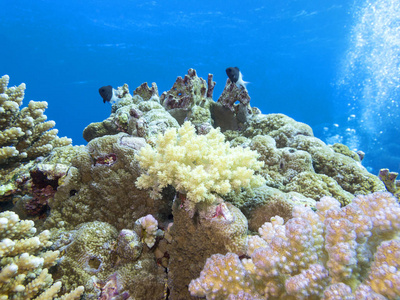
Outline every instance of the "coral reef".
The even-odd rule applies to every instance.
[[[188,199],[182,204],[191,215],[195,214],[196,204],[202,202],[212,204],[215,200],[217,195],[224,195],[232,191],[239,192],[241,188],[254,188],[264,184],[264,179],[259,175],[255,175],[255,171],[259,170],[263,164],[257,160],[258,154],[250,149],[239,147],[231,148],[228,142],[224,142],[224,136],[216,129],[212,129],[207,135],[196,135],[194,126],[189,122],[185,122],[178,130],[172,129],[166,131],[164,135],[158,137],[155,149],[148,145],[142,148],[136,158],[145,171],[137,180],[135,185],[139,188],[151,188],[151,198],[157,199],[161,198],[161,192],[164,187],[171,185]]]
[[[36,230],[33,221],[21,221],[15,213],[10,211],[0,212],[0,255],[1,259],[0,264],[1,269],[0,274],[0,299],[52,299],[57,296],[62,286],[60,281],[53,283],[53,279],[49,272],[49,268],[57,263],[59,251],[46,250],[51,246],[49,231],[44,231],[35,237]],[[84,290],[82,286],[78,286],[74,291],[64,295],[61,299],[79,299]]]
[[[223,106],[228,108],[232,111],[238,110],[239,104],[234,105],[237,101],[238,102],[242,105],[246,106],[248,105],[250,101],[250,97],[246,89],[242,89],[237,87],[236,84],[232,83],[228,78],[223,92],[220,97],[219,97],[217,102],[221,103]]]
[[[9,79],[8,75],[4,75],[0,80],[0,201],[11,207],[8,203],[14,202],[26,196],[29,199],[24,199],[25,204],[20,206],[28,205],[28,210],[34,214],[42,214],[46,209],[46,197],[50,197],[53,193],[49,187],[47,191],[43,188],[39,188],[33,184],[31,176],[35,171],[43,158],[47,156],[53,151],[58,151],[67,147],[71,143],[71,139],[57,137],[57,129],[52,129],[55,125],[55,121],[46,121],[47,118],[44,112],[47,107],[47,102],[40,102],[30,101],[27,107],[21,108],[25,91],[25,84],[15,87],[8,87]],[[25,217],[25,213],[21,214]]]
[[[153,82],[151,88],[150,88],[147,83],[148,82],[144,83],[137,88],[135,90],[133,93],[134,95],[138,95],[145,101],[151,100],[158,101],[159,101],[159,97],[158,88],[156,84],[156,83]]]
[[[47,293],[54,296],[62,283],[63,293],[80,285],[85,286],[84,299],[193,299],[197,296],[222,299],[261,299],[268,295],[284,295],[288,299],[304,297],[334,299],[342,295],[395,297],[386,276],[388,270],[396,272],[398,241],[386,227],[390,223],[397,227],[397,212],[391,220],[392,199],[386,193],[357,198],[350,204],[355,195],[385,190],[384,184],[361,165],[363,153],[355,153],[342,144],[327,145],[314,136],[311,127],[281,114],[264,115],[255,107],[250,107],[250,97],[246,90],[240,90],[228,80],[218,102],[212,99],[215,84],[212,74],[208,74],[207,81],[197,76],[196,71],[190,68],[187,75],[178,78],[170,90],[159,95],[157,85],[144,83],[130,94],[126,84],[116,90],[118,101],[112,105],[110,117],[101,122],[89,124],[82,133],[88,142],[86,146],[57,146],[57,139],[46,141],[53,123],[45,122],[44,103],[34,104],[19,110],[25,86],[8,88],[8,77],[0,78],[0,153],[8,153],[13,146],[19,153],[0,162],[0,201],[3,209],[12,209],[23,218],[30,216],[39,230],[51,230],[52,250],[61,252],[60,263],[50,269],[54,279],[59,281]],[[389,172],[382,179],[390,190],[396,187],[396,178]],[[200,276],[199,280],[191,284],[192,297],[188,289],[189,282]],[[371,226],[373,218],[387,221]],[[11,286],[4,286],[4,292],[13,292]],[[249,236],[260,228],[260,236]],[[13,240],[12,233],[6,232],[6,238]],[[231,262],[231,270],[221,270]],[[283,275],[275,276],[273,270],[277,270]],[[390,279],[395,284],[397,272]],[[82,293],[79,288],[70,295]],[[264,239],[275,241],[268,245]],[[213,289],[206,284],[214,282]]]
[[[20,109],[24,97],[25,89],[25,84],[15,87],[8,87],[9,79],[9,75],[4,75],[0,80],[0,166],[4,167],[4,165],[14,162],[27,161],[37,157],[46,155],[53,149],[57,147],[69,145],[72,139],[57,137],[57,129],[52,129],[55,125],[55,121],[46,121],[47,117],[43,114],[48,105],[47,102],[40,102],[30,101],[27,107]]]
[[[400,243],[399,237],[400,227],[400,206],[390,193],[378,192],[367,196],[358,196],[346,207],[340,208],[340,203],[332,197],[323,197],[317,204],[316,213],[307,207],[295,206],[293,210],[293,217],[284,224],[284,220],[278,216],[272,218],[259,229],[260,236],[249,237],[248,258],[240,259],[237,254],[230,253],[226,255],[216,254],[209,258],[199,278],[190,282],[189,289],[192,296],[200,296],[209,299],[225,299],[239,295],[239,290],[245,293],[252,299],[265,299],[271,297],[275,299],[286,299],[290,297],[294,299],[334,299],[335,294],[342,293],[345,298],[364,293],[368,298],[380,295],[392,300],[400,297],[399,283],[400,259],[399,255]]]

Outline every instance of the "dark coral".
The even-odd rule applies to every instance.
[[[95,165],[105,165],[110,166],[116,163],[117,159],[117,155],[115,153],[111,153],[103,156],[97,157],[95,160]]]
[[[207,90],[207,96],[208,98],[212,98],[213,96],[213,91],[216,84],[215,80],[214,82],[213,79],[213,74],[209,73],[208,75],[208,79],[207,81],[208,85]]]
[[[49,199],[53,198],[57,190],[59,184],[58,183],[59,178],[61,178],[63,174],[59,174],[59,176],[50,176],[44,171],[39,168],[36,168],[32,170],[31,169],[30,173],[32,185],[32,194],[33,198],[26,203],[25,205],[28,215],[35,216],[41,216],[49,209],[48,204]]]

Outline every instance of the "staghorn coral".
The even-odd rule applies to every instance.
[[[46,121],[47,117],[43,114],[47,106],[47,102],[40,102],[30,101],[27,107],[20,109],[24,96],[25,88],[25,84],[15,87],[8,88],[9,76],[5,74],[0,80],[0,165],[5,166],[11,162],[27,161],[37,157],[46,155],[54,148],[71,144],[71,139],[57,137],[57,129],[52,129],[55,125],[55,121]]]
[[[57,282],[53,283],[53,278],[48,272],[48,268],[56,264],[59,255],[59,251],[44,250],[51,246],[50,237],[50,233],[47,229],[35,237],[36,229],[32,221],[21,221],[15,213],[10,211],[0,212],[0,264],[1,268],[0,275],[0,299],[52,299],[56,297],[62,287],[61,282]],[[60,299],[79,299],[84,290],[82,286],[78,286],[75,290],[68,294],[63,295]]]
[[[224,299],[237,296],[242,289],[252,299],[334,299],[339,295],[348,297],[357,296],[396,299],[400,298],[400,259],[399,255],[400,243],[399,237],[400,227],[400,206],[391,194],[384,192],[378,192],[367,196],[358,196],[346,207],[340,209],[340,203],[332,197],[324,197],[317,204],[317,211],[313,212],[309,207],[296,206],[293,211],[293,218],[284,224],[283,219],[277,216],[273,218],[259,229],[260,236],[250,237],[247,254],[250,258],[241,259],[235,254],[231,253],[224,256],[219,254],[210,256],[199,278],[191,281],[189,288],[191,295],[205,297],[209,299]]]
[[[206,135],[196,135],[194,126],[190,122],[186,122],[178,130],[172,129],[167,130],[164,135],[159,135],[154,149],[149,145],[141,149],[136,158],[141,166],[146,171],[136,180],[136,186],[141,189],[150,188],[152,198],[157,199],[161,198],[162,189],[171,184],[179,193],[187,196],[187,200],[183,204],[188,211],[193,215],[197,203],[204,202],[211,205],[215,200],[217,195],[224,195],[232,191],[239,192],[242,187],[254,187],[261,186],[264,182],[263,177],[253,174],[264,165],[257,160],[258,153],[242,147],[231,148],[228,143],[224,141],[224,137],[218,130],[213,129]]]

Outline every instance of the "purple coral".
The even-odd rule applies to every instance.
[[[208,74],[208,79],[207,83],[208,81],[207,96],[208,98],[212,98],[213,96],[213,91],[216,84],[215,80],[214,82],[213,79],[213,74]]]
[[[114,297],[119,296],[118,299],[124,300],[129,298],[130,295],[127,291],[123,292],[121,292],[122,287],[117,272],[116,272],[111,275],[107,281],[101,288],[101,293],[99,299],[100,300],[108,300],[117,299]]]
[[[63,174],[58,174],[58,176],[48,176],[45,171],[41,170],[38,168],[30,172],[32,184],[32,190],[33,198],[24,205],[26,209],[28,214],[34,216],[42,216],[47,211],[48,207],[48,200],[54,197],[54,195],[58,187],[58,179],[62,177]]]
[[[110,166],[116,163],[117,159],[117,158],[116,154],[112,153],[111,153],[103,156],[101,156],[95,159],[95,165],[103,165]]]

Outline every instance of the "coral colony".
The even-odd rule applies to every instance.
[[[263,114],[255,107],[251,107],[248,91],[228,79],[223,92],[217,101],[213,100],[214,81],[211,73],[205,81],[190,68],[188,74],[178,78],[170,90],[159,95],[157,85],[144,83],[131,93],[127,84],[110,91],[115,99],[110,117],[103,121],[89,124],[83,133],[87,146],[73,146],[70,139],[58,137],[54,121],[47,121],[44,112],[48,103],[32,101],[20,110],[26,86],[8,87],[9,78],[6,74],[0,80],[0,199],[3,211],[0,215],[0,299],[321,299],[400,299],[400,212],[397,174],[383,168],[378,178],[362,166],[362,156],[341,144],[327,145],[314,136],[311,127],[282,114]],[[102,91],[103,101],[111,96]]]

